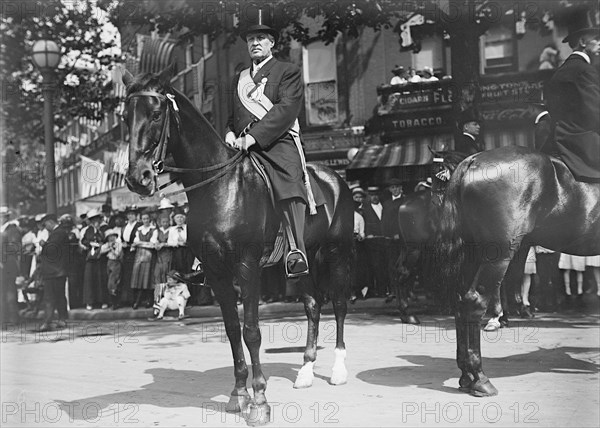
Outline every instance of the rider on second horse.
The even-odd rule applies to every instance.
[[[545,95],[550,116],[555,122],[555,139],[556,147],[562,159],[579,181],[600,182],[600,103],[600,87],[598,69],[591,64],[592,57],[600,54],[600,27],[592,27],[588,20],[588,13],[584,10],[576,12],[569,26],[569,35],[562,41],[570,44],[573,52],[547,83],[545,89]]]
[[[272,54],[272,50],[278,40],[279,34],[269,26],[263,24],[263,15],[259,9],[258,24],[250,26],[241,34],[242,39],[247,42],[248,51],[252,61],[251,67],[243,71],[233,79],[233,90],[225,142],[238,149],[250,150],[258,156],[271,181],[276,199],[280,204],[285,220],[292,230],[293,236],[287,230],[290,249],[285,260],[288,276],[293,277],[308,274],[308,263],[304,241],[305,214],[307,203],[311,204],[311,213],[316,213],[309,179],[306,172],[304,155],[301,144],[297,119],[303,104],[304,91],[300,68],[293,64],[277,61]]]

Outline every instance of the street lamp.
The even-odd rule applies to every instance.
[[[53,95],[55,88],[55,70],[60,61],[60,48],[54,41],[48,40],[40,40],[35,42],[32,48],[32,62],[40,71],[43,77],[42,92],[44,100],[44,118],[46,161],[46,209],[47,213],[57,214],[56,185],[55,169],[54,146],[54,127],[53,104]]]

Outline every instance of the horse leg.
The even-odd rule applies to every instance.
[[[501,260],[492,262],[486,262],[481,264],[469,289],[459,297],[456,316],[457,338],[457,363],[462,372],[459,384],[462,390],[466,390],[476,396],[492,396],[497,395],[497,390],[492,384],[483,371],[480,344],[480,323],[490,300],[499,297],[499,288],[509,264],[509,260]]]
[[[352,272],[351,272],[354,267],[351,262],[351,255],[348,249],[350,247],[341,243],[330,248],[327,263],[329,270],[329,286],[332,291],[332,300],[336,324],[336,336],[335,359],[329,384],[336,385],[346,384],[348,373],[345,365],[346,351],[344,339],[344,328],[345,318],[347,314],[347,305],[346,292]],[[322,288],[320,284],[318,288]]]
[[[270,413],[271,409],[267,402],[265,394],[267,383],[261,367],[260,358],[261,336],[258,321],[258,314],[260,287],[260,270],[258,266],[258,260],[254,259],[240,262],[238,266],[237,273],[238,283],[241,289],[244,308],[244,320],[243,335],[244,341],[249,351],[252,364],[252,385],[254,396],[254,400],[249,404],[250,411],[246,416],[247,424],[251,426],[264,425],[270,421]]]
[[[244,355],[241,338],[241,331],[237,308],[237,300],[235,292],[232,286],[232,277],[217,280],[208,279],[209,284],[214,284],[212,287],[221,309],[227,335],[231,346],[234,363],[234,367],[235,385],[226,408],[226,412],[235,413],[245,411],[250,401],[250,396],[247,390],[246,384],[248,376],[248,370]]]
[[[299,370],[293,388],[307,388],[312,386],[314,375],[313,370],[317,352],[317,344],[321,309],[323,301],[323,296],[320,290],[315,287],[314,275],[312,273],[309,277],[297,278],[296,281],[305,281],[304,286],[304,307],[308,322],[307,341],[304,354],[303,367]],[[309,255],[309,264],[312,266],[313,272],[317,272],[317,267],[315,261],[315,257]]]

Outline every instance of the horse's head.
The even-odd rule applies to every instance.
[[[157,180],[158,175],[162,170],[169,140],[171,124],[180,121],[177,114],[178,108],[174,100],[174,92],[169,81],[173,68],[169,67],[159,74],[146,74],[135,78],[125,69],[123,73],[123,82],[127,88],[127,95],[125,103],[124,118],[129,130],[129,167],[125,180],[129,189],[143,196],[152,196],[158,188]]]

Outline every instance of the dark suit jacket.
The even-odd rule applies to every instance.
[[[382,230],[384,236],[392,238],[396,235],[400,235],[400,230],[398,216],[398,211],[400,206],[404,200],[404,197],[400,197],[395,200],[388,200],[383,203],[383,209],[381,222]]]
[[[546,102],[550,115],[555,123],[555,137],[556,147],[561,157],[578,180],[600,182],[600,119],[600,79],[597,69],[586,62],[584,58],[577,54],[572,54],[554,74],[545,87]]]
[[[242,104],[237,93],[238,75],[233,79],[232,93],[227,128],[239,136],[247,125],[253,124],[249,132],[255,139],[257,143],[249,149],[257,154],[271,180],[277,200],[298,197],[307,202],[306,191],[303,182],[303,176],[300,156],[293,140],[288,131],[298,116],[303,105],[304,97],[304,87],[300,68],[293,64],[279,61],[273,58],[264,64],[253,79],[256,85],[264,78],[268,79],[263,92],[273,104],[273,108],[260,120],[252,115]]]
[[[40,274],[42,278],[52,278],[65,277],[68,275],[70,258],[70,249],[69,232],[66,228],[58,226],[50,232],[47,242],[43,245],[40,260]]]
[[[600,102],[600,86],[598,72],[595,67],[587,63],[584,58],[577,54],[572,54],[554,74],[545,87],[545,96],[547,106],[552,119],[571,133],[580,133],[588,131],[600,132]]]
[[[362,208],[362,213],[365,223],[365,235],[383,236],[382,226],[382,222],[377,215],[369,202],[364,202]],[[382,216],[383,219],[383,213]]]
[[[473,140],[470,136],[464,134],[460,134],[462,135],[456,140],[455,145],[455,150],[462,153],[469,155],[476,153],[481,152],[483,149],[481,145],[477,140]]]

